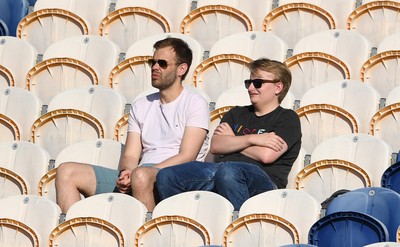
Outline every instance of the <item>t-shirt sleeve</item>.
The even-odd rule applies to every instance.
[[[128,127],[127,132],[134,132],[141,133],[141,131],[137,117],[137,104],[133,103],[135,104],[132,104],[129,114],[128,121]]]
[[[301,131],[300,120],[298,116],[295,111],[289,110],[287,110],[281,115],[280,120],[276,126],[274,132],[284,140],[288,146],[289,150],[300,138],[301,140]]]
[[[186,126],[196,127],[206,129],[207,131],[209,130],[210,114],[210,113],[207,102],[202,96],[198,95],[194,95],[190,98],[189,103],[187,109],[187,119]]]

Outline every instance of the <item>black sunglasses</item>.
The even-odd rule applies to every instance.
[[[150,67],[152,68],[155,64],[159,64],[159,66],[163,69],[165,69],[169,66],[167,65],[173,64],[177,64],[175,63],[168,63],[166,60],[162,59],[157,60],[153,59],[150,59],[147,61]]]
[[[244,81],[244,83],[247,90],[249,88],[252,83],[254,87],[258,89],[259,88],[261,87],[263,83],[275,83],[279,81],[280,80],[272,80],[256,79],[248,79]]]

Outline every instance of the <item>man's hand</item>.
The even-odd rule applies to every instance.
[[[214,135],[226,135],[235,136],[234,132],[233,131],[229,125],[229,124],[224,122],[220,124],[219,124],[214,131]]]
[[[116,186],[119,192],[122,193],[127,194],[131,194],[131,176],[132,170],[128,169],[121,171],[118,178],[116,182]]]
[[[274,132],[269,132],[271,133],[266,133],[254,135],[252,135],[251,140],[252,144],[256,146],[267,147],[277,152],[280,152],[284,147],[285,142],[284,141],[281,137],[277,136]]]

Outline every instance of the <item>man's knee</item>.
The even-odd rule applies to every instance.
[[[215,178],[216,182],[226,182],[228,183],[237,179],[240,178],[240,171],[237,169],[236,168],[234,164],[226,163],[220,165],[215,175]]]
[[[140,186],[140,187],[144,186],[148,186],[155,182],[155,175],[153,175],[146,170],[151,168],[143,167],[139,167],[135,169],[134,169],[131,174],[131,185],[134,186]]]
[[[69,181],[71,177],[72,178],[73,178],[76,172],[77,167],[77,163],[69,162],[65,162],[67,163],[63,163],[58,166],[55,180],[62,180]]]

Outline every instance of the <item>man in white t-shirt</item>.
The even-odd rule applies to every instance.
[[[145,205],[150,213],[155,206],[154,186],[157,173],[160,169],[182,163],[195,160],[203,160],[206,154],[208,142],[207,134],[209,126],[209,115],[208,104],[203,97],[184,88],[181,84],[189,70],[192,60],[192,52],[187,43],[180,39],[174,38],[166,38],[155,43],[153,59],[148,60],[152,70],[152,86],[160,91],[139,99],[133,102],[129,117],[128,133],[125,145],[125,149],[118,170],[111,169],[90,164],[71,162],[61,164],[58,168],[56,179],[57,202],[63,213],[67,213],[69,207],[80,199],[80,193],[86,197],[101,193],[116,192],[131,194]]]

